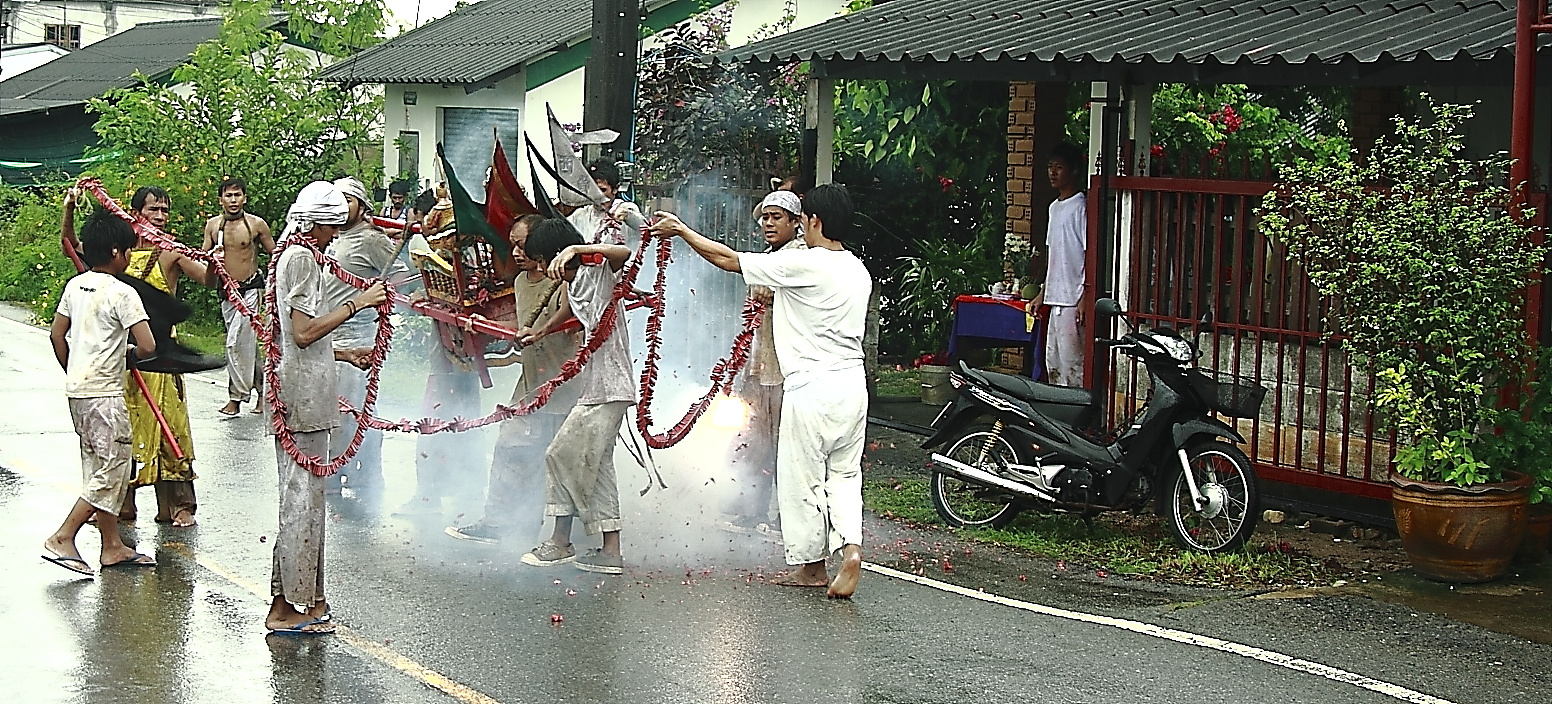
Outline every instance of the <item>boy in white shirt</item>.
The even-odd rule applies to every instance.
[[[1084,162],[1082,152],[1073,144],[1063,143],[1054,148],[1048,162],[1048,177],[1052,186],[1058,191],[1058,197],[1049,207],[1046,280],[1043,289],[1025,307],[1032,314],[1047,306],[1044,359],[1049,383],[1065,386],[1082,386],[1085,348],[1083,337],[1084,317],[1079,307],[1086,281],[1087,208],[1085,195],[1080,189]]]
[[[588,165],[588,171],[606,200],[602,204],[582,205],[573,211],[567,219],[575,227],[586,243],[621,244],[631,247],[638,241],[639,229],[644,226],[645,220],[636,204],[619,198],[620,171],[610,159],[598,159]],[[618,231],[607,232],[607,224],[612,221],[620,223]]]
[[[773,292],[772,323],[778,362],[784,377],[777,452],[777,487],[787,563],[800,568],[774,582],[786,586],[827,587],[830,598],[851,598],[860,577],[862,532],[861,465],[868,402],[862,347],[867,308],[873,282],[863,263],[843,245],[852,235],[853,206],[845,187],[828,183],[811,190],[802,202],[805,248],[760,254],[737,252],[688,228],[674,214],[662,212],[652,231],[662,237],[680,236],[707,261],[724,270],[742,273],[748,285],[769,287]],[[838,549],[842,555],[842,568],[831,582],[824,561]]]
[[[625,245],[602,243],[584,244],[582,236],[566,220],[548,219],[534,226],[525,246],[525,256],[544,269],[552,279],[565,281],[570,308],[585,329],[584,339],[592,337],[606,312],[612,307],[617,324],[572,382],[578,386],[579,398],[557,430],[546,451],[546,516],[555,517],[553,536],[520,558],[525,565],[542,566],[571,562],[584,571],[608,574],[624,573],[620,536],[622,521],[613,455],[616,440],[627,408],[636,402],[636,391],[622,306],[612,295],[620,279],[620,271],[632,252]],[[587,535],[602,534],[602,547],[578,557],[570,540],[573,518],[580,518]],[[540,335],[532,332],[521,340],[525,346],[536,342]]]
[[[138,239],[128,223],[104,210],[98,210],[82,231],[83,260],[91,269],[71,279],[64,289],[49,335],[58,362],[67,375],[65,390],[75,430],[79,434],[84,488],[60,528],[45,541],[46,560],[83,575],[95,574],[77,550],[75,539],[84,523],[95,514],[102,539],[100,559],[103,568],[122,566],[155,566],[155,560],[123,544],[117,518],[131,478],[131,433],[125,395],[126,353],[132,353],[143,359],[154,355],[156,347],[144,307],[134,288],[114,278],[128,269],[128,254]],[[127,346],[130,335],[134,338],[133,346]]]

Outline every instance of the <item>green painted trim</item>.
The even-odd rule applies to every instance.
[[[564,50],[530,63],[526,67],[526,89],[531,91],[584,66],[590,54],[590,39],[586,39]],[[650,36],[687,19],[701,11],[701,0],[676,0],[649,13],[642,26],[649,30],[645,35]]]

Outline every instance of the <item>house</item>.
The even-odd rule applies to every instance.
[[[93,0],[0,0],[0,17],[4,18],[5,33],[0,39],[4,44],[49,43],[68,50],[80,49],[143,23],[170,20],[219,17],[221,4],[216,0],[116,0],[112,2]]]
[[[51,43],[43,42],[33,42],[21,44],[6,44],[0,47],[0,80],[28,71],[61,56],[66,55],[69,51]]]
[[[200,44],[218,37],[224,18],[216,13],[200,19],[145,22],[0,82],[0,177],[5,183],[25,183],[79,173],[88,161],[82,153],[99,142],[92,128],[97,118],[87,110],[88,102],[112,89],[139,85],[138,73],[155,82],[167,82],[176,68],[187,60]]]
[[[1383,0],[1150,0],[1138,3],[1074,3],[1057,0],[892,0],[884,4],[724,53],[724,60],[770,65],[810,61],[817,95],[833,94],[836,78],[997,81],[1009,85],[1009,122],[1006,133],[1007,248],[1024,251],[1044,231],[1045,205],[1053,198],[1043,176],[1044,157],[1061,137],[1069,85],[1087,84],[1090,99],[1088,297],[1114,296],[1140,323],[1191,327],[1203,313],[1213,312],[1219,325],[1203,345],[1203,365],[1253,378],[1270,389],[1260,417],[1239,423],[1266,492],[1292,504],[1316,505],[1326,514],[1389,521],[1391,439],[1378,432],[1368,404],[1373,372],[1350,361],[1322,328],[1321,302],[1279,244],[1265,241],[1255,223],[1255,210],[1273,183],[1218,173],[1201,178],[1154,177],[1150,165],[1152,87],[1160,83],[1342,86],[1352,88],[1351,135],[1360,146],[1382,134],[1405,103],[1407,89],[1422,89],[1449,103],[1477,103],[1477,116],[1466,127],[1469,150],[1479,157],[1511,148],[1511,105],[1514,101],[1516,3],[1506,0],[1387,2]],[[1541,119],[1524,145],[1539,188],[1545,189],[1552,158],[1552,127],[1547,122],[1552,47],[1541,46],[1532,65],[1541,67],[1527,92]],[[1113,393],[1117,418],[1135,407],[1142,385],[1120,364]],[[833,119],[831,100],[818,100],[808,122],[822,135]],[[820,182],[828,181],[832,143],[825,139],[811,168]],[[1110,360],[1090,350],[1088,376],[1094,382],[1108,382]],[[1539,332],[1547,323],[1533,304],[1528,312]]]
[[[456,172],[472,193],[482,192],[480,181],[489,162],[494,136],[499,136],[515,168],[521,163],[520,135],[524,130],[541,142],[547,129],[544,105],[550,104],[562,124],[582,123],[584,65],[590,53],[591,0],[555,0],[546,4],[525,0],[484,0],[462,8],[320,71],[319,78],[350,84],[381,84],[384,92],[384,181],[408,177],[426,186],[434,176],[436,145],[442,143]],[[779,21],[786,7],[780,2],[745,2],[734,7],[730,41],[744,43],[764,26]],[[643,28],[652,34],[687,19],[701,9],[702,0],[655,0],[643,3]],[[845,4],[839,0],[803,0],[793,4],[797,11],[794,26],[813,24],[837,14]],[[527,168],[516,168],[520,178],[526,181]]]

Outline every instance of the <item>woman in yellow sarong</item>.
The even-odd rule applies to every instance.
[[[196,477],[193,467],[194,451],[186,400],[186,391],[182,375],[144,372],[142,376],[151,397],[161,411],[183,454],[179,460],[165,439],[160,426],[139,387],[132,378],[127,381],[126,400],[130,417],[134,458],[140,464],[120,516],[120,521],[132,521],[136,518],[135,492],[138,487],[152,485],[156,487],[158,510],[156,520],[178,527],[194,526],[197,505],[193,482]],[[127,274],[144,280],[160,290],[173,294],[176,286],[170,286],[163,263],[166,253],[154,248],[138,248],[131,251]]]

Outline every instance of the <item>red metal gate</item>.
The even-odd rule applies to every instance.
[[[1350,364],[1339,340],[1324,334],[1322,322],[1330,302],[1318,294],[1282,246],[1261,236],[1254,212],[1273,183],[1260,181],[1115,176],[1108,181],[1115,205],[1108,229],[1092,218],[1091,244],[1107,236],[1109,286],[1135,321],[1187,329],[1210,310],[1216,321],[1211,332],[1201,335],[1202,366],[1251,378],[1269,389],[1259,418],[1234,421],[1261,476],[1269,480],[1387,500],[1394,436],[1378,433],[1369,402],[1374,375]],[[1118,420],[1132,416],[1147,393],[1148,376],[1137,366],[1103,357],[1096,360],[1115,368],[1112,410]]]

